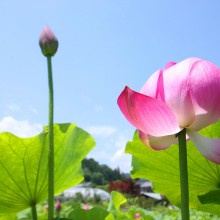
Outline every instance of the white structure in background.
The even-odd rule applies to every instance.
[[[139,185],[140,189],[140,193],[145,192],[153,192],[153,186],[151,182],[147,180],[143,179],[141,179],[135,184]]]
[[[68,189],[63,192],[63,196],[66,198],[71,198],[75,197],[79,192],[85,199],[91,198],[94,198],[95,196],[99,196],[102,201],[106,201],[110,199],[110,194],[107,192],[101,189],[86,187],[83,185],[79,185],[75,187],[73,187]]]
[[[160,194],[151,192],[141,192],[140,194],[147,197],[157,200],[162,200],[163,198],[164,197]]]
[[[147,180],[141,179],[136,183],[139,185],[140,189],[140,195],[144,195],[143,196],[151,198],[157,200],[162,200],[163,198],[164,197],[160,194],[156,193],[153,192],[153,186],[151,182]]]

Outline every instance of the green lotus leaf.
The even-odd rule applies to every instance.
[[[10,133],[6,132],[0,134],[0,213],[11,213],[20,211],[43,201],[47,199],[48,181],[48,130],[46,126],[43,132],[36,136],[28,138],[20,138]],[[55,159],[55,193],[57,194],[70,187],[74,186],[83,180],[83,174],[81,168],[81,161],[95,145],[93,138],[86,132],[73,124],[56,124],[54,127],[54,147]]]
[[[76,220],[80,219],[85,220],[93,220],[91,219],[98,220],[105,220],[106,217],[109,213],[105,209],[97,207],[93,207],[93,208],[89,210],[77,209],[76,209],[69,214],[68,217],[69,219]]]
[[[108,207],[108,211],[117,210],[121,207],[120,206],[126,202],[127,202],[127,199],[120,193],[116,191],[112,191],[111,193],[111,197],[110,202]]]
[[[172,204],[179,206],[181,202],[180,195],[179,166],[178,146],[174,145],[165,150],[159,151],[155,151],[145,146],[140,140],[136,131],[132,141],[127,143],[126,148],[126,153],[132,154],[132,169],[131,174],[133,178],[144,178],[152,181],[154,187],[154,191],[166,195]],[[204,204],[200,203],[198,196],[220,188],[220,166],[213,163],[205,159],[193,144],[191,141],[187,141],[188,161],[189,189],[190,208],[211,212],[220,215],[220,206],[215,204]],[[218,122],[204,129],[200,133],[207,137],[211,137],[220,138],[220,122]]]
[[[116,219],[120,219],[120,216],[124,214],[120,211],[120,206],[126,202],[127,202],[127,199],[120,193],[116,191],[112,191],[111,194],[110,202],[109,203],[108,208],[107,210],[111,213],[107,216],[106,220]]]
[[[16,213],[9,213],[1,215],[0,216],[0,220],[17,220],[17,216]]]
[[[201,203],[204,204],[219,204],[220,206],[220,190],[211,190],[213,191],[209,191],[208,193],[202,195],[198,195],[198,197]]]

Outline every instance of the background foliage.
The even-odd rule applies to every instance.
[[[85,181],[87,182],[91,182],[98,185],[104,185],[111,181],[120,180],[124,178],[125,178],[126,174],[122,173],[119,168],[113,169],[112,169],[108,166],[104,164],[100,164],[92,158],[87,159],[86,157],[82,162],[82,166],[85,177]]]

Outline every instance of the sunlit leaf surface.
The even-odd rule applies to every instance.
[[[28,138],[20,138],[10,133],[6,132],[0,134],[0,212],[14,212],[22,210],[35,204],[47,199],[47,184],[48,180],[47,176],[48,172],[48,133],[46,127],[43,132],[34,137]],[[95,145],[93,138],[86,132],[72,124],[59,124],[54,125],[55,163],[55,192],[60,193],[65,189],[81,182],[83,178],[81,167],[81,161]]]
[[[107,210],[111,213],[107,216],[106,220],[120,219],[120,215],[122,215],[122,212],[120,210],[120,206],[128,200],[120,193],[116,191],[112,191],[111,194],[110,202],[109,203],[108,208]]]
[[[172,146],[166,150],[160,151],[155,151],[143,145],[136,132],[133,139],[133,140],[127,143],[126,149],[126,153],[132,154],[132,169],[131,174],[133,178],[144,178],[152,181],[154,187],[154,191],[166,195],[171,202],[175,205],[180,206],[180,191],[178,149],[177,145]],[[198,196],[220,188],[220,166],[213,163],[205,159],[190,141],[187,142],[188,156],[189,189],[190,193],[190,207],[196,209],[215,213],[220,215],[220,206],[213,204],[201,204],[198,198]],[[220,138],[220,121],[202,130],[200,133],[208,137]]]
[[[75,220],[81,219],[84,220],[93,220],[91,219],[98,220],[105,220],[106,216],[108,215],[108,211],[107,211],[104,209],[96,207],[93,208],[89,210],[77,209],[70,213],[69,216],[70,219]]]

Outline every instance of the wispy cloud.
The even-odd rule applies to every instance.
[[[86,103],[89,104],[93,103],[93,102],[92,98],[86,95],[81,95],[81,100]]]
[[[82,96],[81,100],[85,103],[89,105],[93,108],[94,112],[98,113],[103,111],[104,107],[102,106],[104,105],[98,104],[95,102],[94,101],[92,98],[86,95],[82,95],[81,98]]]
[[[115,168],[119,167],[122,172],[129,172],[131,167],[131,155],[127,154],[124,153],[124,149],[122,148],[118,150],[117,150],[113,156],[111,157],[110,162],[110,166],[114,168]]]
[[[107,161],[109,158],[109,152],[105,151],[107,150],[103,148],[99,149],[101,148],[95,148],[86,156],[89,158],[93,158],[99,162],[101,164],[103,164],[103,161]]]
[[[100,112],[104,110],[102,109],[104,109],[102,105],[95,105],[94,108],[95,112],[99,113]]]
[[[117,149],[113,155],[112,156],[110,160],[111,167],[120,167],[121,171],[125,172],[129,172],[130,171],[131,161],[131,155],[127,154],[124,153],[126,144],[129,139],[129,138],[123,135],[119,135],[116,140],[115,143],[115,145]]]
[[[88,156],[89,158],[93,158],[99,162],[99,163],[108,165],[112,168],[117,168],[119,167],[122,172],[129,172],[131,167],[131,155],[127,154],[124,152],[126,144],[132,137],[132,132],[134,131],[119,131],[119,129],[113,126],[102,125],[94,126],[85,127],[85,130],[89,132],[94,138],[96,142],[96,147],[90,152]]]
[[[121,157],[125,156],[124,155],[124,148],[120,148],[122,149],[117,150],[113,155],[111,158],[111,162],[114,163],[119,160],[121,160]]]
[[[93,136],[106,137],[107,137],[111,136],[114,132],[115,134],[116,128],[112,126],[90,126],[85,129]]]
[[[116,151],[111,158],[111,162],[115,162],[121,160],[121,157],[123,157],[125,153],[124,152],[126,144],[128,140],[128,138],[127,137],[123,135],[119,135],[116,140],[115,143],[115,145],[117,149]]]
[[[9,111],[18,112],[22,109],[21,108],[18,104],[14,103],[9,103],[11,104],[7,104],[6,107]]]
[[[0,132],[7,131],[12,133],[18,136],[23,137],[28,137],[33,136],[41,132],[43,128],[44,127],[40,124],[31,124],[29,121],[25,120],[20,120],[22,121],[17,120],[10,116],[6,116],[8,117],[4,117],[1,121],[0,119]]]
[[[38,110],[31,105],[29,107],[30,112],[34,113],[36,116],[38,114]]]
[[[125,148],[127,141],[128,143],[129,138],[127,136],[123,135],[119,135],[116,140],[115,145],[117,148],[122,149],[123,148],[124,149]]]
[[[10,103],[6,105],[6,110],[8,114],[12,113],[13,112],[21,112],[21,110],[25,110],[27,109],[32,113],[36,115],[38,114],[38,110],[34,107],[31,105],[27,106],[29,107],[22,106],[22,107],[19,105],[15,103]]]

